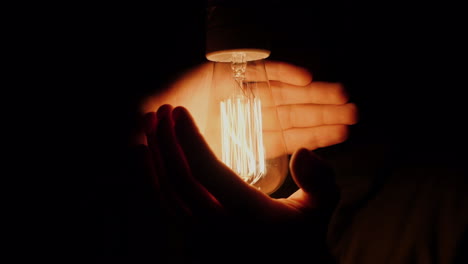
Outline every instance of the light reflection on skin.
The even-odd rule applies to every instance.
[[[356,104],[350,102],[344,87],[340,83],[317,82],[312,81],[312,75],[304,68],[284,62],[266,61],[266,69],[273,95],[278,111],[278,115],[283,131],[287,151],[290,155],[296,150],[302,147],[312,150],[340,143],[346,140],[348,136],[348,126],[354,124],[358,121]],[[141,103],[141,109],[142,114],[156,111],[162,104],[180,105],[188,109],[193,117],[200,131],[204,131],[206,127],[209,116],[208,102],[213,74],[213,62],[206,62],[181,74],[179,78],[162,91],[146,98]],[[268,108],[264,108],[264,119],[263,126],[266,131],[270,125],[268,121],[272,113],[268,113]],[[274,149],[275,141],[268,138],[275,138],[265,133],[264,137],[265,143],[270,149]],[[135,144],[146,144],[146,139],[142,133],[135,138]],[[271,134],[277,133],[271,130]]]

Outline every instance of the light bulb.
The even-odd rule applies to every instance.
[[[245,181],[265,193],[270,194],[280,187],[287,175],[288,169],[288,158],[274,100],[265,69],[264,59],[269,56],[269,52],[265,50],[257,50],[237,49],[206,54],[208,59],[214,61],[209,114],[205,135],[206,139],[218,158]]]
[[[247,66],[245,59],[247,53],[241,52],[232,52],[231,68],[233,72],[233,77],[238,86],[240,92],[236,93],[220,102],[221,147],[222,155],[222,161],[237,173],[242,179],[251,184],[257,183],[262,177],[266,175],[265,154],[262,126],[262,115],[261,102],[254,94],[250,83],[245,82],[245,74]]]

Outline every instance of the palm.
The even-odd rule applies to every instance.
[[[148,145],[153,157],[151,161],[155,169],[156,176],[162,190],[169,191],[174,203],[181,203],[179,208],[185,208],[190,215],[211,211],[216,214],[218,212],[243,215],[248,215],[247,218],[260,219],[278,219],[278,217],[294,218],[313,208],[317,207],[317,203],[324,199],[322,188],[330,193],[335,194],[332,171],[305,149],[301,149],[293,154],[290,166],[292,176],[300,189],[286,199],[273,199],[245,182],[229,168],[218,160],[199,131],[193,119],[185,108],[181,107],[174,109],[169,105],[164,105],[155,113],[147,115],[147,127],[152,128],[147,131]]]
[[[277,115],[281,125],[287,153],[291,154],[296,150],[302,147],[312,150],[343,142],[348,137],[347,127],[357,121],[356,106],[352,103],[347,103],[348,98],[342,86],[337,83],[311,82],[313,77],[307,70],[293,65],[279,62],[267,61],[266,68],[275,102],[277,106],[277,112],[264,117],[264,127],[270,127]],[[184,74],[169,87],[162,92],[146,98],[141,107],[142,113],[155,112],[162,104],[180,105],[188,109],[201,131],[205,131],[208,115],[208,105],[205,100],[209,98],[213,64],[209,62],[194,68]],[[281,152],[275,145],[277,141],[265,137],[265,144],[272,153]],[[205,134],[205,138],[211,138],[210,135]]]
[[[226,248],[232,248],[238,255],[242,247],[236,242],[248,238],[250,244],[271,247],[280,246],[282,251],[287,247],[300,248],[303,244],[272,244],[273,237],[291,241],[299,240],[303,236],[311,236],[322,243],[329,215],[337,200],[337,191],[334,184],[332,171],[308,150],[300,149],[293,154],[290,166],[292,177],[300,188],[288,198],[274,199],[246,183],[231,170],[216,158],[187,110],[182,107],[173,108],[169,105],[163,105],[158,111],[146,114],[146,130],[149,154],[147,167],[157,181],[158,191],[165,206],[178,218],[183,219],[182,225],[188,224],[190,239],[195,239],[195,244],[191,246],[199,254],[203,254],[203,246],[200,250],[199,239],[203,239],[204,246],[208,240],[210,249],[215,248],[225,253]],[[223,248],[216,248],[222,244]]]

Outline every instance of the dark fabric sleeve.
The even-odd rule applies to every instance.
[[[366,189],[367,193],[363,194],[362,190],[365,180],[355,184],[342,185],[342,199],[333,217],[330,227],[328,238],[330,248],[337,262],[348,264],[357,263],[361,264],[372,263],[438,263],[443,264],[466,263],[468,216],[468,185],[466,169],[429,161],[419,162],[416,156],[411,162],[403,162],[385,169],[383,174],[379,175],[378,170],[374,171],[376,177],[383,177],[382,182],[372,187],[376,190]]]

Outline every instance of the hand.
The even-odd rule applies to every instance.
[[[225,263],[235,260],[277,260],[283,256],[290,260],[294,259],[301,260],[305,255],[310,259],[323,257],[328,219],[338,199],[338,192],[334,182],[332,169],[311,152],[303,148],[295,152],[291,159],[290,168],[293,179],[300,188],[288,198],[274,199],[247,184],[231,170],[216,158],[204,139],[189,112],[183,107],[174,108],[170,105],[163,105],[155,112],[147,112],[145,126],[148,145],[145,148],[146,172],[151,174],[156,182],[156,187],[162,206],[168,214],[168,223],[177,223],[179,232],[183,233],[179,244],[183,249],[177,253],[188,258],[194,258],[204,263],[208,262]]]
[[[346,140],[348,136],[348,126],[357,123],[357,109],[355,103],[348,103],[349,99],[343,86],[339,83],[317,82],[312,82],[312,76],[306,69],[288,63],[273,61],[266,61],[266,69],[272,90],[274,99],[278,107],[278,114],[283,132],[287,153],[291,154],[297,149],[302,147],[311,150],[340,143]],[[205,129],[207,114],[207,104],[203,103],[209,97],[213,63],[207,62],[187,72],[165,90],[147,98],[141,104],[141,110],[143,114],[155,111],[164,104],[178,105],[183,106],[189,110],[201,131]],[[145,139],[142,132],[138,142],[145,145]]]

